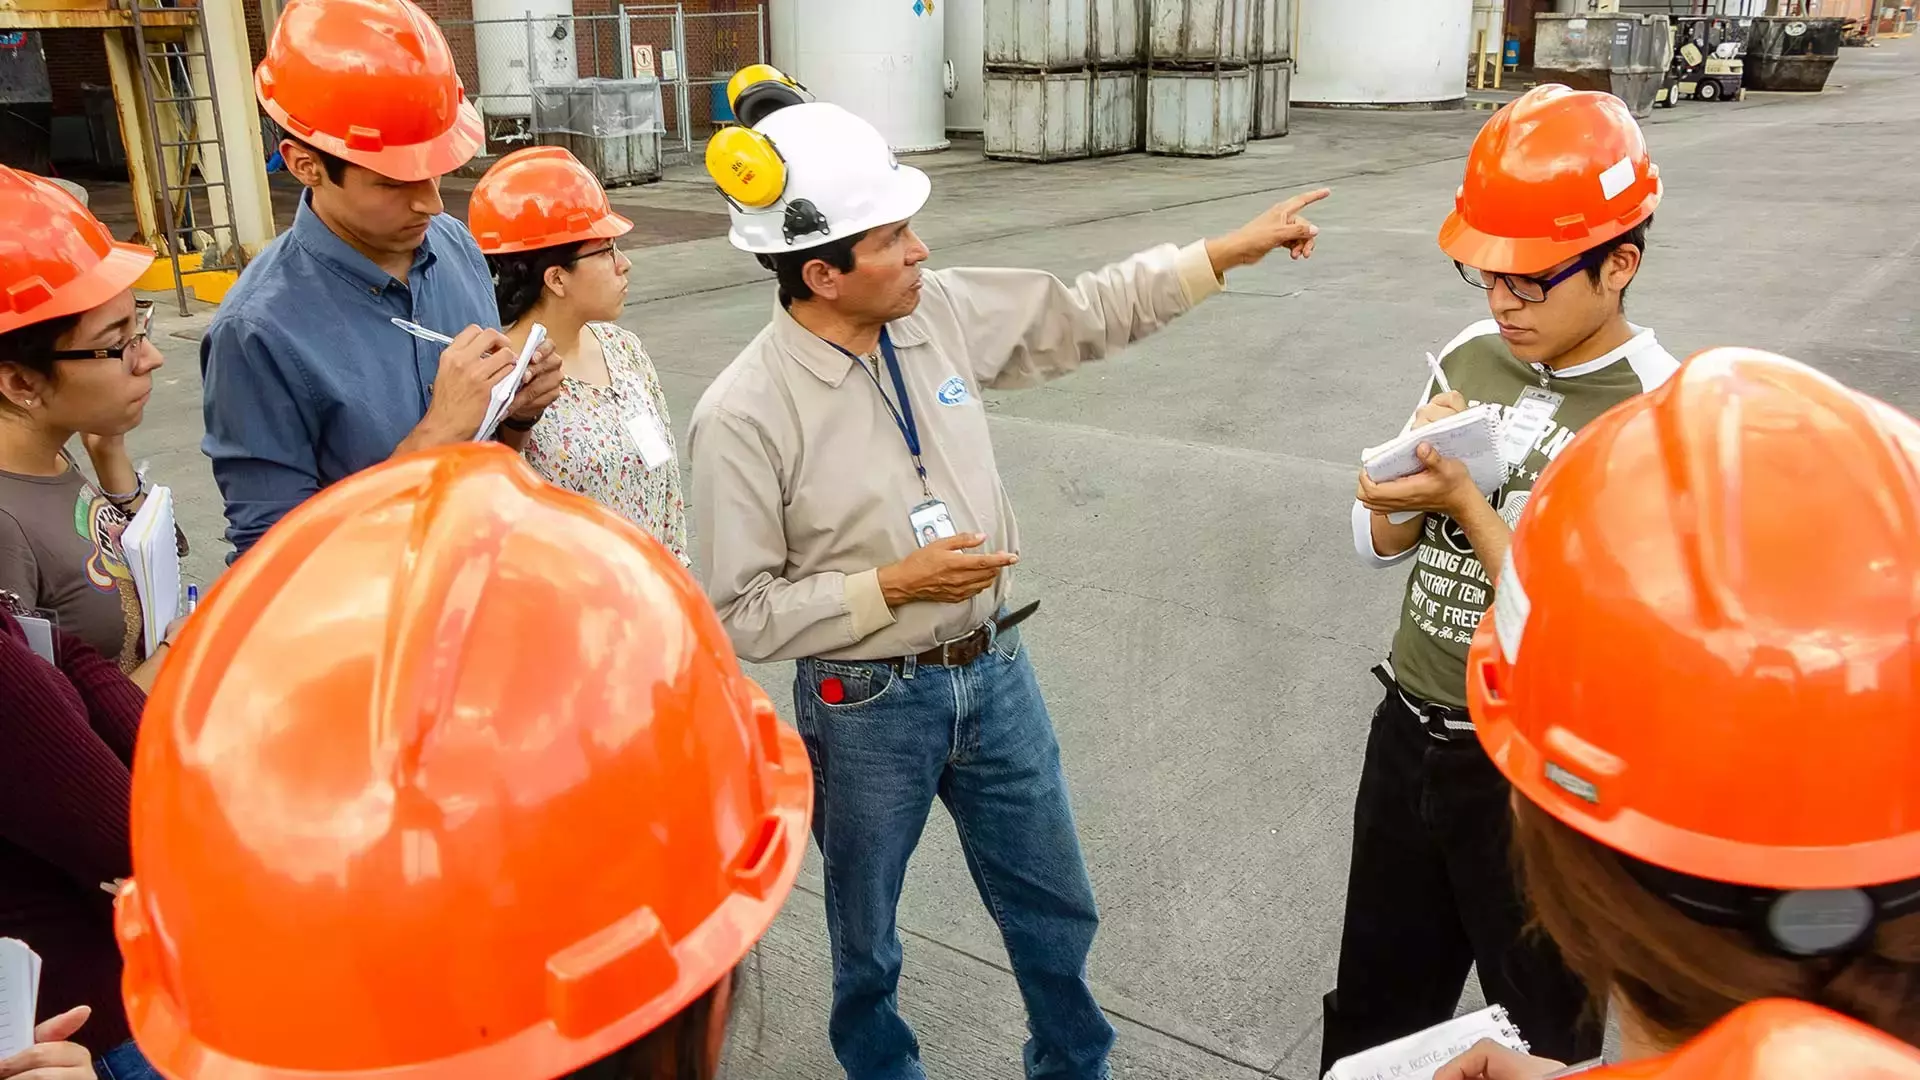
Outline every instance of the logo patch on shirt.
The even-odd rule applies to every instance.
[[[969,391],[964,381],[959,376],[951,376],[939,387],[936,397],[945,406],[954,407],[963,404],[969,400]]]

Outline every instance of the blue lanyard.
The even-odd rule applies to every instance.
[[[921,446],[911,403],[893,345],[884,326],[880,335],[879,346],[898,400],[898,406],[889,398],[876,373],[861,359],[839,345],[833,346],[848,356],[871,380],[904,439],[926,496],[932,498],[928,475],[922,459]]]

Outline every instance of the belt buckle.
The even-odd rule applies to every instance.
[[[1449,714],[1457,711],[1437,703],[1424,703],[1418,711],[1422,726],[1430,738],[1440,742],[1451,743],[1461,742],[1473,737],[1472,729],[1456,729],[1448,725]]]

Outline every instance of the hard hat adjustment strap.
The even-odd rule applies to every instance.
[[[1868,947],[1880,923],[1920,911],[1920,878],[1876,885],[1847,888],[1786,890],[1743,885],[1703,878],[1662,867],[1616,852],[1623,868],[1640,885],[1690,919],[1703,925],[1743,930],[1751,940],[1770,953],[1800,960],[1857,953]]]

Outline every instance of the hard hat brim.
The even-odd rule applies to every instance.
[[[615,212],[610,212],[586,228],[572,232],[489,245],[483,242],[478,245],[484,255],[505,255],[553,247],[595,239],[612,239],[628,234],[634,227],[631,220]]]
[[[1495,273],[1536,274],[1581,254],[1598,243],[1585,238],[1573,241],[1556,241],[1544,239],[1520,239],[1495,236],[1473,228],[1457,210],[1448,215],[1439,232],[1438,244],[1448,257],[1464,265]]]
[[[744,211],[736,206],[731,211],[732,224],[728,239],[736,249],[756,254],[777,254],[783,252],[808,250],[880,226],[906,220],[916,215],[930,198],[931,180],[922,170],[902,164],[894,172],[895,180],[867,214],[848,222],[834,222],[832,234],[814,234],[793,243],[783,241],[779,229],[787,203],[783,199],[764,210]],[[765,221],[768,225],[757,238],[742,227],[744,222]]]
[[[1920,831],[1877,841],[1841,846],[1796,848],[1751,844],[1680,828],[1624,807],[1609,811],[1605,805],[1589,803],[1548,779],[1546,752],[1521,732],[1504,702],[1488,688],[1488,665],[1497,665],[1496,613],[1490,612],[1477,632],[1468,659],[1467,695],[1478,739],[1491,761],[1521,795],[1569,828],[1611,849],[1656,866],[1698,877],[1761,888],[1796,890],[1856,888],[1912,878],[1920,868]]]
[[[104,258],[90,270],[57,290],[52,297],[24,313],[0,312],[0,334],[32,324],[86,312],[112,299],[128,289],[144,274],[156,259],[156,252],[142,245],[117,242],[112,244]]]
[[[316,131],[304,136],[289,123],[289,115],[271,98],[261,92],[259,98],[264,108],[289,137],[393,180],[410,183],[444,176],[468,163],[485,144],[484,125],[477,109],[470,101],[462,101],[456,111],[455,122],[445,133],[425,142],[387,147],[372,151],[348,148],[342,139]]]

